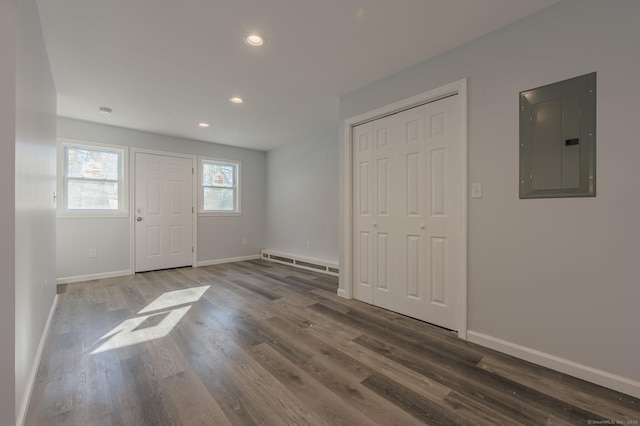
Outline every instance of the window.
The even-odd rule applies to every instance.
[[[240,174],[240,163],[224,160],[200,158],[200,198],[199,209],[200,213],[210,213],[214,215],[235,215],[240,214],[239,178]]]
[[[115,215],[127,213],[126,187],[126,160],[124,148],[105,145],[72,141],[65,141],[60,144],[61,170],[61,181],[59,210],[61,214],[76,215]]]

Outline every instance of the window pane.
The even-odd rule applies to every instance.
[[[118,152],[109,152],[79,148],[70,146],[67,150],[67,177],[85,178],[115,180],[119,179],[119,158],[120,156]]]
[[[234,187],[235,171],[235,165],[227,165],[212,163],[204,163],[203,165],[203,169],[202,184],[206,186]]]
[[[208,188],[204,188],[204,210],[225,211],[235,211],[234,200],[234,189]]]
[[[67,200],[67,208],[71,210],[73,209],[106,210],[118,210],[118,182],[76,181],[71,179],[68,183]]]

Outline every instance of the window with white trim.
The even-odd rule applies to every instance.
[[[60,144],[60,188],[59,213],[71,215],[119,215],[128,213],[127,203],[126,160],[126,149],[121,147],[74,141],[65,141]]]
[[[214,215],[236,215],[240,214],[240,186],[239,182],[240,170],[240,163],[232,161],[207,158],[200,158],[199,165],[199,179],[200,183],[199,208],[199,213],[208,213]]]

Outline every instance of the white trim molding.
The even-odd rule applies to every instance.
[[[640,382],[581,364],[553,355],[523,346],[485,334],[473,331],[468,331],[467,336],[469,341],[530,362],[591,382],[632,396],[636,398],[640,398]]]
[[[201,261],[197,263],[197,267],[200,267],[214,265],[238,262],[250,260],[256,260],[261,258],[260,254],[256,254],[258,255],[253,255],[240,257],[228,258],[212,260],[205,261]]]
[[[466,340],[467,334],[467,240],[468,236],[467,199],[468,190],[467,173],[467,79],[465,78],[408,98],[345,120],[340,140],[340,219],[339,224],[340,260],[339,285],[338,296],[349,299],[353,298],[352,269],[352,187],[353,183],[352,158],[352,129],[357,125],[457,94],[460,101],[460,131],[463,139],[460,149],[460,166],[461,174],[460,203],[461,209],[459,226],[461,230],[460,249],[458,254],[460,261],[460,279],[458,313],[458,337]]]
[[[126,270],[94,274],[57,278],[57,284],[66,284],[103,279],[120,277],[134,274],[133,270],[129,269],[131,270]]]
[[[294,267],[301,269],[312,271],[334,276],[339,276],[339,268],[337,263],[321,260],[303,257],[266,249],[262,251],[262,259],[272,261],[277,263]]]
[[[27,411],[34,386],[37,373],[40,365],[45,344],[49,335],[54,314],[55,314],[58,302],[58,295],[56,294],[53,301],[45,326],[40,339],[34,360],[27,380],[27,384],[24,395],[23,394],[16,423],[18,425],[23,425],[25,420]]]

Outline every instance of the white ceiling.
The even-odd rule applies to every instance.
[[[272,149],[338,125],[338,100],[339,96],[490,32],[553,4],[559,0],[100,0],[38,0],[44,35],[58,96],[58,115],[186,138],[265,150]],[[245,45],[242,38],[252,30],[265,34],[267,42],[261,49]],[[233,96],[244,96],[245,104],[235,106],[227,100]],[[113,114],[105,117],[97,112],[100,105],[112,108]],[[199,121],[209,122],[212,126],[205,130],[197,127]]]

